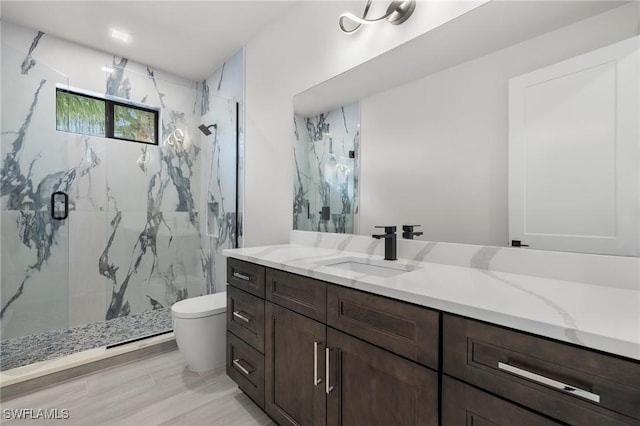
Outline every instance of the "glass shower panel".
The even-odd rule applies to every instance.
[[[295,163],[294,190],[294,229],[338,233],[354,233],[357,219],[357,187],[359,144],[359,104],[355,103],[324,113],[309,117],[295,114],[294,119],[296,139],[294,147]]]
[[[69,220],[70,200],[68,196],[75,175],[68,163],[68,134],[56,131],[56,85],[68,86],[68,77],[6,44],[2,44],[2,109],[0,154],[1,162],[0,223],[1,330],[3,340],[67,327],[69,320],[68,300]]]

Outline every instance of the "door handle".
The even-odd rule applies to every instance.
[[[326,377],[325,384],[325,390],[326,394],[330,394],[333,390],[334,388],[335,387],[330,385],[330,354],[331,350],[328,346],[325,350],[325,373]]]
[[[318,348],[321,343],[322,345],[322,342],[320,342],[314,341],[314,386],[316,386],[322,382],[322,378],[318,378]]]
[[[238,278],[245,281],[250,281],[250,277],[241,273],[237,272],[234,272],[233,275],[233,277]]]
[[[557,390],[564,392],[598,403],[600,403],[600,396],[591,392],[578,388],[532,372],[504,363],[498,361],[498,368],[531,381],[551,387]]]
[[[250,372],[250,370],[244,367],[240,364],[241,359],[238,358],[233,360],[233,365],[238,369],[244,374],[248,376],[249,375],[254,371],[252,369]]]
[[[233,311],[233,316],[247,323],[249,323],[251,322],[251,318],[247,316],[245,316],[244,312],[240,311]]]
[[[67,219],[69,211],[68,196],[65,192],[61,191],[56,191],[51,194],[50,204],[51,212],[50,211],[51,217],[55,220],[62,220]],[[56,200],[57,196],[61,196],[63,200],[64,210],[62,215],[60,216],[56,214]]]

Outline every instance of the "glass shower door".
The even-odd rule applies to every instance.
[[[56,130],[56,85],[69,85],[66,76],[3,43],[2,48],[2,134],[0,150],[1,162],[0,223],[1,332],[4,346],[9,339],[68,327],[69,221],[69,188],[75,176],[68,166],[68,135]],[[3,348],[3,370],[9,361]]]

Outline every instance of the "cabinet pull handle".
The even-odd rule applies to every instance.
[[[233,275],[233,277],[246,281],[250,281],[250,277],[249,276],[238,272],[234,272]]]
[[[550,387],[600,404],[600,396],[596,394],[575,387],[535,373],[504,363],[498,361],[498,368],[513,374]]]
[[[233,316],[247,323],[250,323],[252,319],[242,314],[241,311],[233,311]]]
[[[241,359],[234,359],[232,364],[244,374],[248,376],[249,375],[254,371],[252,370],[250,371],[244,367],[240,364]]]
[[[330,385],[330,352],[331,350],[328,346],[325,350],[325,375],[326,373],[325,390],[326,394],[330,394],[333,391],[334,387]]]
[[[314,341],[314,386],[316,386],[322,382],[322,378],[318,378],[318,346],[323,342],[320,342]]]

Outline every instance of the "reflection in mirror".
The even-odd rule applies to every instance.
[[[375,225],[421,224],[422,240],[495,246],[515,245],[537,249],[633,256],[640,256],[640,101],[637,76],[640,41],[640,2],[588,1],[550,1],[504,2],[492,1],[372,60],[296,96],[293,104],[312,108],[311,95],[317,98],[318,109],[347,103],[344,93],[357,91],[360,107],[362,160],[359,165],[359,209],[357,234],[370,235]],[[607,56],[608,49],[615,49],[619,56]],[[614,46],[624,43],[623,52]],[[407,80],[397,80],[405,72]],[[363,85],[371,81],[369,92]]]
[[[323,232],[346,233],[354,233],[358,201],[357,197],[359,136],[359,103],[352,103],[327,112],[315,114],[294,114],[295,143],[294,147],[295,165],[293,229]]]

